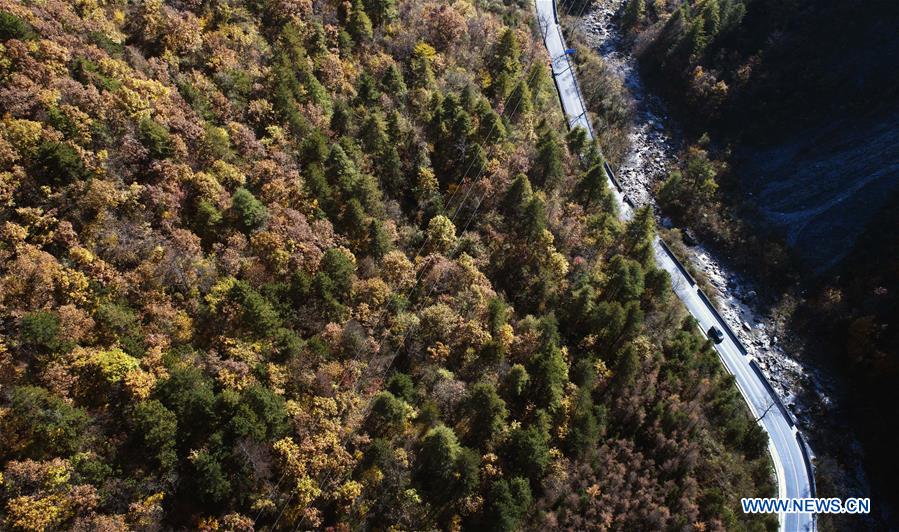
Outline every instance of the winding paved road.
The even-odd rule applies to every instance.
[[[699,323],[702,331],[706,331],[713,325],[726,332],[723,342],[715,346],[724,366],[735,376],[736,383],[754,416],[761,419],[761,424],[769,436],[769,448],[775,468],[779,497],[798,498],[815,496],[814,483],[808,449],[792,418],[758,367],[705,296],[699,290],[695,283],[656,237],[655,249],[657,264],[670,274],[674,290],[688,310]],[[552,61],[553,75],[569,127],[584,127],[593,139],[593,134],[582,100],[574,69],[565,52],[567,48],[556,17],[554,0],[536,0],[538,23]],[[787,532],[814,530],[815,520],[813,514],[780,514],[780,528]],[[632,208],[615,182],[611,181],[612,186],[622,217],[627,220],[633,215]],[[611,168],[607,167],[611,180]]]

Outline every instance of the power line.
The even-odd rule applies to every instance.
[[[482,167],[474,179],[470,183],[467,191],[455,210],[450,220],[454,224],[457,217],[461,212],[468,198],[475,187],[478,180],[486,170]],[[413,328],[410,328],[404,335],[398,351],[393,355],[382,373],[389,371],[400,352],[404,349]],[[460,180],[460,185],[455,188],[447,202],[447,207],[451,204],[457,193],[464,185],[465,181],[474,164],[473,159]],[[464,233],[473,221],[485,197],[481,196],[478,200],[471,215],[460,233]],[[423,278],[427,268],[423,266],[406,296],[407,300],[417,287],[419,283]],[[295,493],[292,493],[279,513],[273,526],[275,527],[293,498]],[[431,237],[427,235],[426,239],[419,248],[412,261],[416,260],[429,242]],[[518,99],[513,109],[507,116],[512,117],[522,102],[522,94],[518,94]],[[428,299],[442,278],[442,275],[433,283],[424,299]],[[358,386],[368,378],[361,374],[354,387],[354,391],[358,391]],[[381,322],[388,312],[386,308],[381,315],[373,330],[380,326]],[[534,70],[530,75],[527,83],[531,83],[538,72]],[[495,121],[487,135],[488,139],[497,125]],[[585,2],[582,6],[580,12],[577,16],[581,15],[583,11],[590,2]],[[344,447],[352,432],[346,436],[342,443]],[[297,531],[303,522],[301,519],[297,524]],[[530,59],[530,63],[533,64],[533,54]],[[490,149],[496,149],[495,143]],[[330,482],[330,474],[326,482]],[[282,473],[282,482],[285,475]],[[547,36],[543,34],[544,41]],[[320,481],[319,488],[323,485]]]
[[[456,218],[470,195],[476,184],[476,180],[484,173],[483,167],[476,178],[469,185],[468,190],[456,209],[451,218],[451,222],[455,223]],[[448,207],[453,201],[458,191],[462,189],[469,174],[474,165],[474,161],[472,160],[462,177],[459,186],[456,187],[447,202]],[[406,299],[409,299],[427,271],[427,267],[423,267],[417,275],[414,283],[406,295]],[[414,257],[413,262],[417,259],[430,241],[431,236],[427,235],[426,239],[419,248]],[[276,526],[293,497],[293,493],[279,513],[275,523],[271,526]],[[387,308],[382,313],[377,323],[373,326],[373,330],[379,327],[383,319],[387,314]],[[369,378],[362,374],[356,382],[354,390],[357,390],[361,383]],[[389,370],[392,365],[393,361],[399,353],[392,357],[385,370]],[[489,137],[493,132],[496,126],[495,122],[486,136]],[[409,333],[404,334],[404,341],[399,345],[405,345]],[[286,470],[278,484],[282,482],[286,474]],[[350,435],[347,435],[343,443],[344,446]],[[517,104],[510,115],[516,111],[518,106]],[[536,73],[536,70],[531,76],[530,81]],[[302,521],[299,521],[298,528],[302,525]],[[519,94],[519,105],[521,100]],[[429,294],[433,291],[433,286]],[[480,205],[481,201],[479,201],[478,206]],[[320,487],[323,484],[319,483]]]

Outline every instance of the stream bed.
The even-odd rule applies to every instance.
[[[833,462],[828,474],[842,496],[872,496],[863,465],[865,451],[854,436],[841,400],[847,393],[838,381],[822,369],[804,365],[786,353],[778,334],[787,329],[769,308],[765,308],[752,282],[732,268],[713,251],[699,243],[687,247],[689,262],[708,279],[713,288],[718,310],[763,371],[806,435],[819,438],[825,453],[837,457],[838,467]],[[625,194],[636,206],[652,205],[660,225],[667,226],[671,222],[661,219],[654,196],[657,186],[665,179],[683,147],[683,135],[678,125],[667,113],[664,102],[646,88],[641,79],[637,63],[618,26],[617,17],[626,0],[599,0],[588,12],[576,20],[574,27],[601,56],[608,67],[619,76],[631,99],[632,128],[629,134],[629,150],[616,173]],[[888,509],[882,508],[880,513],[889,513]]]
[[[629,135],[630,149],[617,171],[617,177],[627,197],[637,206],[651,205],[655,208],[654,190],[664,180],[682,147],[682,136],[678,127],[669,116],[662,101],[647,90],[641,79],[636,60],[630,53],[616,23],[616,15],[624,0],[606,0],[597,4],[592,10],[579,19],[577,28],[613,71],[619,75],[631,98],[632,129]],[[714,253],[700,244],[688,248],[690,262],[703,273],[715,289],[719,311],[764,371],[772,385],[800,422],[808,422],[802,397],[803,388],[812,387],[816,399],[826,408],[830,403],[829,386],[784,352],[777,337],[775,321],[758,307],[756,291],[749,282],[736,272],[729,270]]]

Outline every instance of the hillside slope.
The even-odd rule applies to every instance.
[[[756,212],[763,229],[774,229],[799,257],[803,266],[823,273],[837,264],[898,183],[896,165],[899,143],[895,133],[899,106],[899,5],[888,1],[826,1],[708,0],[645,5],[639,18],[628,13],[644,2],[635,0],[626,7],[622,22],[629,24],[648,82],[671,103],[675,115],[696,137],[708,131],[720,150],[731,150],[732,179],[749,207],[762,205]]]
[[[231,2],[0,0],[0,526],[10,530],[71,530],[490,529],[552,528],[757,530],[776,526],[775,520],[739,513],[739,497],[773,494],[767,443],[711,349],[673,300],[668,277],[653,264],[648,210],[625,225],[614,215],[598,151],[577,134],[566,136],[529,5],[498,2],[248,0]]]

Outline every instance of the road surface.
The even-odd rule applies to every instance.
[[[810,459],[803,439],[797,430],[791,417],[761,372],[704,295],[699,290],[695,283],[656,237],[655,250],[657,264],[670,274],[674,290],[704,332],[714,325],[726,333],[723,342],[715,346],[726,369],[735,376],[736,384],[754,416],[758,419],[769,436],[769,449],[774,464],[778,487],[778,497],[815,497]],[[552,61],[553,76],[569,127],[584,127],[592,139],[593,133],[583,103],[572,62],[565,53],[567,47],[556,18],[554,0],[536,0],[538,23]],[[815,530],[814,516],[810,514],[783,514],[779,516],[781,529],[787,532]],[[632,216],[632,207],[613,181],[611,187],[623,218],[628,219]]]

